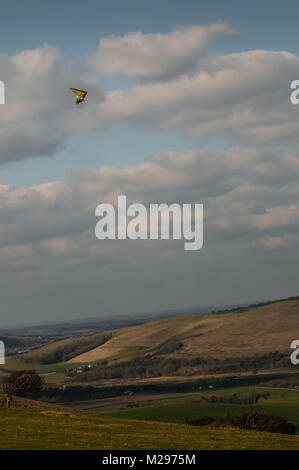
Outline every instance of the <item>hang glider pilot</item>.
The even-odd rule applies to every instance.
[[[72,90],[74,94],[75,92],[76,98],[76,104],[78,105],[83,102],[85,102],[85,98],[88,92],[83,90],[72,88],[70,88],[71,92]]]

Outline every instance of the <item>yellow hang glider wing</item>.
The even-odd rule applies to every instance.
[[[81,100],[81,99],[83,100],[87,94],[88,92],[83,90],[72,88],[69,89],[74,92],[76,94],[77,98]]]

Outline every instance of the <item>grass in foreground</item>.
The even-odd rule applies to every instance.
[[[67,450],[72,449],[162,449],[168,450],[195,449],[284,449],[294,450],[299,448],[299,436],[293,436],[226,429],[216,429],[205,427],[194,427],[181,424],[146,422],[90,415],[76,412],[58,406],[23,400],[19,406],[10,409],[0,408],[1,435],[0,449],[32,449],[36,450],[45,449]]]

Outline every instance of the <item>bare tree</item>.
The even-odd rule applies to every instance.
[[[4,377],[0,385],[1,391],[5,397],[7,406],[7,408],[10,408],[12,399],[15,395],[22,393],[30,393],[40,391],[42,390],[44,384],[43,380],[35,371],[31,370],[22,370],[11,373],[9,376]]]

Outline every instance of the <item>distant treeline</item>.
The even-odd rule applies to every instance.
[[[129,390],[135,394],[142,393],[160,393],[191,392],[198,391],[199,387],[198,382],[188,382],[186,383],[173,383],[151,384],[137,384],[129,387],[127,386],[113,386],[100,388],[90,385],[69,385],[66,387],[52,386],[48,386],[40,393],[31,394],[30,398],[42,401],[55,403],[79,401],[107,398],[124,395]]]
[[[13,354],[17,352],[21,349],[26,350],[24,349],[37,347],[40,343],[40,341],[38,338],[30,337],[21,337],[21,336],[5,334],[6,335],[0,335],[0,340],[4,342],[5,346],[6,354]]]
[[[263,385],[276,388],[290,388],[290,389],[294,388],[299,389],[299,376],[297,372],[296,376],[286,376],[269,381],[268,381]]]
[[[249,304],[245,306],[240,306],[229,308],[217,310],[214,310],[210,313],[216,313],[218,314],[234,312],[235,313],[241,313],[252,309],[257,308],[268,305],[273,304],[280,302],[299,300],[299,296],[290,296],[290,297],[278,299],[276,300],[272,300],[256,303]]]
[[[222,359],[197,357],[193,358],[161,357],[149,356],[141,357],[137,357],[129,361],[113,364],[103,361],[89,371],[71,380],[78,383],[100,382],[100,380],[146,378],[178,375],[181,376],[187,376],[217,373],[231,373],[249,371],[255,373],[261,369],[283,368],[289,366],[289,355],[278,352],[273,352],[260,355],[256,355],[248,357],[238,357]]]
[[[108,398],[116,396],[121,396],[129,391],[134,394],[155,393],[165,393],[196,392],[200,390],[208,390],[209,385],[213,384],[214,387],[221,386],[222,388],[231,386],[231,379],[222,379],[209,378],[193,381],[195,382],[167,383],[136,384],[128,386],[124,385],[106,386],[102,388],[90,385],[69,385],[65,387],[54,385],[47,385],[42,392],[29,395],[33,399],[55,403],[64,402],[81,401],[97,399]],[[257,377],[250,377],[250,379],[242,378],[239,384],[245,386],[254,383],[258,384],[259,381]],[[238,385],[240,381],[236,380],[234,385]]]
[[[214,403],[218,403],[241,404],[241,405],[248,404],[257,404],[261,398],[267,399],[271,396],[269,392],[261,393],[255,393],[254,391],[250,391],[250,392],[241,397],[237,393],[226,395],[220,394],[222,395],[215,395],[215,394],[207,396],[202,396],[201,399],[202,402]]]
[[[24,347],[29,343],[24,339],[22,338],[17,336],[7,335],[0,335],[0,340],[3,341],[7,349],[8,348]]]
[[[268,414],[263,414],[256,412],[248,412],[237,416],[233,416],[228,413],[223,417],[215,418],[208,416],[196,419],[186,420],[186,424],[198,426],[209,425],[207,426],[224,427],[234,427],[254,431],[260,431],[276,433],[281,433],[293,435],[297,432],[297,428],[294,424],[289,422],[282,417]]]
[[[51,364],[61,362],[65,362],[75,357],[101,345],[111,339],[112,335],[111,333],[100,333],[85,337],[74,338],[71,342],[55,346],[54,344],[52,348],[33,352],[35,354],[31,356],[29,355],[23,357],[24,362],[31,363],[47,364]]]
[[[277,373],[266,375],[250,375],[238,377],[229,376],[229,377],[207,377],[198,379],[193,381],[179,382],[169,382],[136,384],[126,385],[114,385],[101,387],[89,385],[72,385],[70,384],[61,386],[48,384],[41,393],[31,395],[31,398],[43,401],[56,403],[108,398],[122,395],[129,392],[134,394],[157,393],[179,393],[188,392],[209,391],[211,386],[215,389],[219,388],[223,389],[232,387],[232,382],[234,387],[245,387],[255,385],[266,385],[266,380],[270,381],[281,378],[283,374]]]

